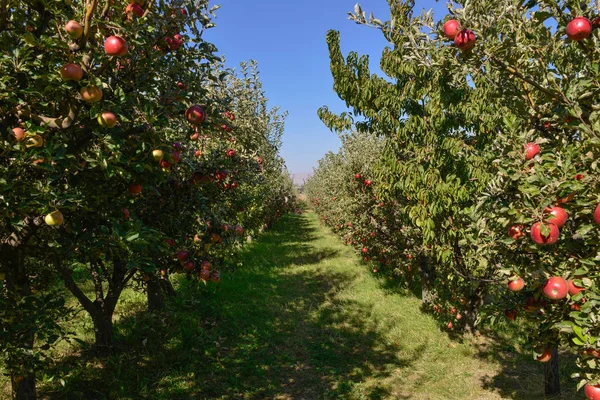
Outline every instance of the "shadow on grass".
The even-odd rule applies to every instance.
[[[178,282],[180,295],[163,314],[138,313],[119,320],[116,336],[121,351],[103,359],[78,355],[65,358],[53,366],[48,374],[64,379],[64,384],[47,383],[41,387],[41,397],[51,399],[200,399],[208,398],[287,399],[347,398],[354,394],[356,384],[368,378],[375,382],[389,375],[387,366],[408,367],[413,360],[399,359],[400,346],[385,342],[369,310],[360,307],[352,301],[335,299],[336,288],[349,284],[355,277],[351,274],[334,273],[321,266],[309,268],[311,264],[336,260],[339,250],[317,242],[318,233],[305,215],[289,215],[243,254],[244,267],[224,279],[219,287],[199,285],[183,278]],[[391,395],[387,389],[376,384],[360,391],[361,398],[378,399]]]
[[[577,393],[576,388],[577,382],[570,377],[576,371],[575,362],[576,356],[564,352],[559,354],[559,371],[562,391],[561,395],[550,397],[544,397],[544,364],[534,360],[531,354],[525,354],[517,351],[512,343],[515,337],[525,335],[525,332],[515,332],[509,327],[509,336],[497,332],[486,332],[487,338],[474,344],[477,350],[477,356],[485,360],[493,360],[499,363],[502,371],[495,376],[482,378],[482,387],[499,393],[503,398],[519,400],[542,399],[562,399],[567,400],[585,399],[583,392]]]

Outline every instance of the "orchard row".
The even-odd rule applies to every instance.
[[[149,310],[160,310],[169,296],[177,295],[169,277],[177,273],[198,280],[200,290],[207,290],[240,267],[237,255],[249,236],[255,236],[294,207],[292,184],[279,153],[285,113],[268,107],[255,63],[244,63],[238,72],[225,68],[213,45],[201,39],[204,31],[212,27],[215,8],[209,9],[208,2],[183,0],[119,2],[88,0],[65,2],[17,2],[1,13],[0,20],[0,75],[0,124],[2,135],[0,145],[0,345],[3,369],[10,372],[14,398],[31,399],[36,397],[35,375],[49,363],[53,345],[65,336],[65,287],[92,318],[97,349],[113,347],[113,315],[123,289],[132,286],[147,293]]]
[[[327,38],[336,93],[345,101],[351,111],[336,115],[324,107],[318,113],[327,126],[341,134],[342,148],[338,154],[328,153],[305,186],[308,199],[324,221],[378,271],[422,287],[423,307],[437,315],[447,329],[467,331],[497,323],[500,319],[530,327],[527,340],[535,358],[547,366],[546,394],[560,392],[556,359],[558,347],[578,355],[579,373],[574,377],[590,399],[599,398],[600,386],[600,268],[600,196],[598,159],[600,142],[600,84],[598,12],[592,3],[564,1],[512,3],[512,1],[449,2],[449,15],[437,23],[431,13],[416,14],[410,4],[393,4],[389,22],[370,17],[358,6],[349,18],[359,23],[379,29],[390,45],[382,53],[380,66],[387,80],[370,73],[368,58],[351,52],[345,59],[341,52],[339,33],[330,31]]]

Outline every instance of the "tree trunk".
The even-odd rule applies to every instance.
[[[475,333],[477,329],[475,325],[480,307],[484,304],[485,291],[486,285],[482,282],[480,282],[475,290],[468,296],[463,313],[463,317],[465,326],[465,331],[471,333]]]
[[[92,318],[94,324],[95,340],[95,345],[97,349],[103,351],[112,348],[114,343],[113,338],[113,320],[112,322],[113,312],[105,312],[101,310],[97,310],[96,312],[90,314]]]
[[[28,373],[25,377],[21,376],[15,376],[14,373],[11,373],[12,383],[13,399],[18,400],[34,400],[37,398],[36,391],[36,382],[34,373]]]
[[[167,276],[161,276],[159,280],[159,282],[164,293],[169,297],[175,297],[177,296],[177,292],[175,290],[167,275]]]
[[[430,294],[435,282],[435,270],[428,262],[427,258],[423,256],[420,256],[418,262],[420,274],[422,290],[422,301],[423,305],[429,304],[431,302],[431,298]]]
[[[159,280],[156,276],[151,276],[147,283],[147,292],[148,310],[151,312],[164,310],[165,306],[165,301],[163,291],[161,284]]]
[[[559,366],[558,353],[558,349],[556,346],[552,348],[552,354],[550,360],[544,364],[544,376],[545,396],[553,396],[560,395],[561,391],[560,387]]]

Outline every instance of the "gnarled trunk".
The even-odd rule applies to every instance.
[[[435,268],[429,264],[427,258],[424,256],[420,256],[418,262],[419,270],[420,274],[420,278],[422,289],[422,301],[423,305],[428,305],[431,301],[431,296],[430,294],[434,285],[436,277],[435,274]]]
[[[37,398],[36,389],[36,382],[34,373],[29,373],[25,376],[16,375],[15,373],[11,373],[12,389],[13,395],[13,399],[18,400],[34,400]]]

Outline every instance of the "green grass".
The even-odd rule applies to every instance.
[[[80,350],[63,344],[47,377],[40,377],[40,397],[54,399],[430,399],[543,399],[542,366],[514,352],[507,340],[493,341],[482,337],[455,341],[439,329],[439,323],[419,310],[420,301],[404,290],[390,290],[387,282],[371,273],[340,240],[319,226],[315,214],[289,215],[246,250],[243,256],[244,265],[232,274],[224,276],[218,290],[205,290],[182,278],[175,283],[180,295],[164,314],[145,313],[145,296],[127,289],[119,306],[116,326],[119,349],[107,359],[96,358],[85,346]],[[91,320],[80,312],[72,325],[82,340],[91,342]],[[573,393],[573,382],[564,382],[565,399],[584,398]]]

